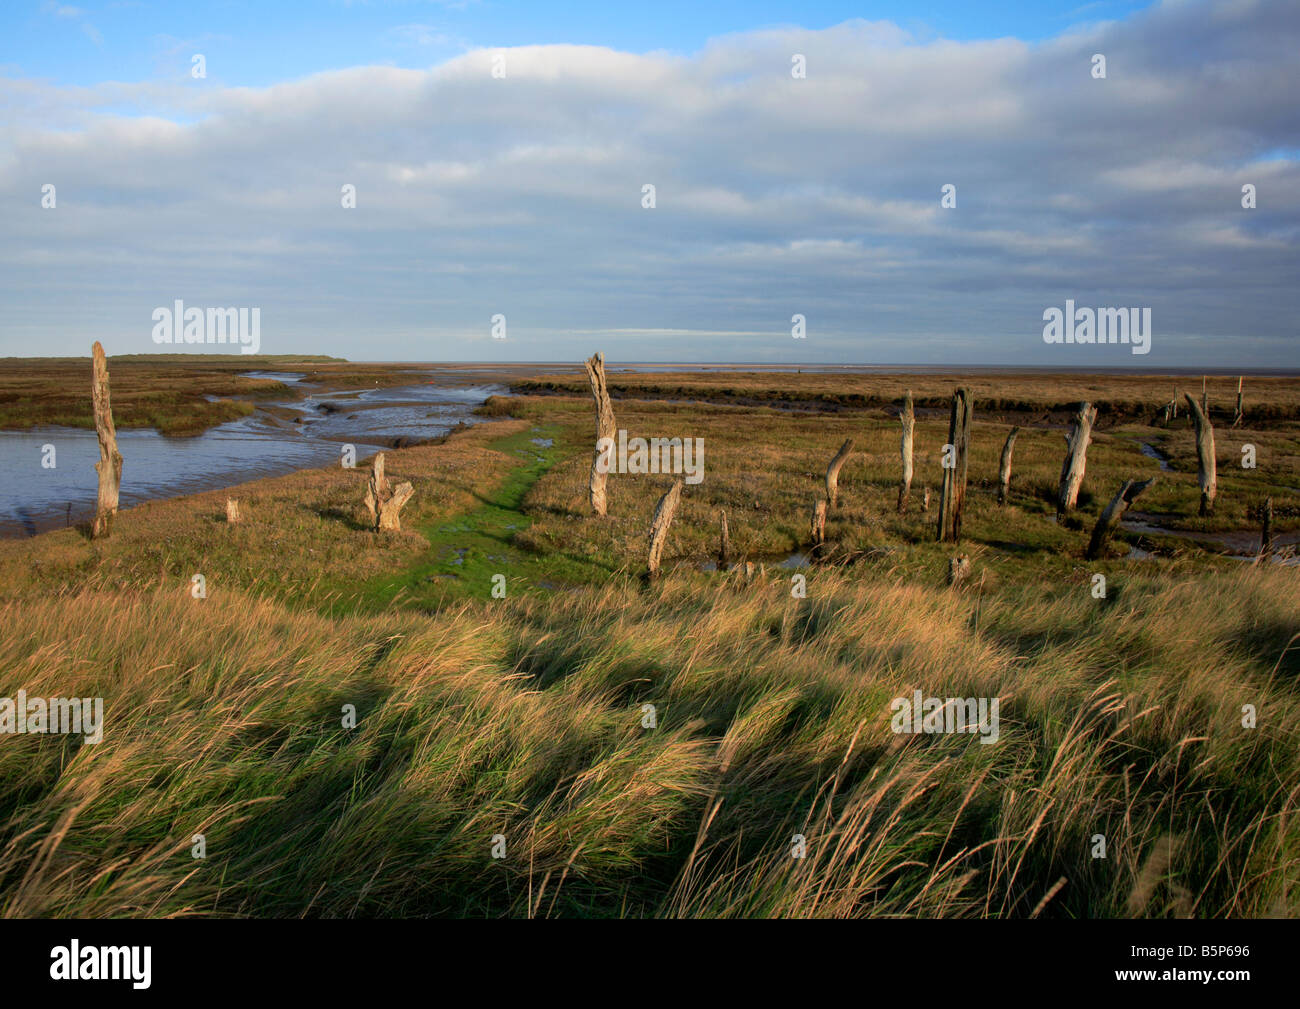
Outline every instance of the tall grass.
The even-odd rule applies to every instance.
[[[723,577],[678,573],[648,592],[623,582],[538,597],[464,603],[431,615],[407,612],[336,618],[232,589],[198,601],[181,591],[101,590],[8,601],[0,610],[0,695],[104,696],[106,731],[98,746],[59,736],[0,736],[0,912],[7,916],[202,915],[337,916],[1256,916],[1300,914],[1297,793],[1300,789],[1300,649],[1295,571],[1249,569],[1176,583],[1157,577],[1115,580],[1106,601],[1066,584],[951,593],[885,567],[808,573],[808,599],[791,599],[788,579],[744,587]],[[1001,697],[1001,737],[894,735],[888,702],[919,687],[928,695]],[[191,857],[194,834],[205,835],[207,858]],[[1242,728],[1244,704],[1258,710],[1257,728]],[[355,730],[340,724],[345,704],[359,713]],[[496,834],[506,836],[507,857],[489,855]],[[806,839],[806,858],[791,857],[796,833]],[[657,727],[643,728],[645,704],[655,705]],[[1107,857],[1092,857],[1100,833]]]

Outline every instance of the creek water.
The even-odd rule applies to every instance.
[[[124,460],[120,496],[121,507],[199,491],[217,489],[256,479],[339,462],[342,444],[353,443],[359,461],[397,438],[425,439],[444,434],[461,422],[474,423],[473,408],[503,388],[485,385],[457,388],[429,384],[378,389],[360,389],[315,393],[305,399],[272,403],[245,418],[220,425],[193,437],[169,438],[152,429],[118,429],[118,445]],[[0,537],[21,537],[87,520],[94,512],[97,490],[98,443],[94,430],[53,426],[21,431],[0,431],[0,471],[8,476],[0,485]],[[268,373],[264,376],[295,383],[303,376]],[[47,446],[53,446],[53,468],[41,464],[49,457]]]

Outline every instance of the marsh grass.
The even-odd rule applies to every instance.
[[[360,521],[365,468],[316,470],[122,511],[109,541],[90,541],[71,530],[0,544],[0,695],[103,696],[104,742],[54,736],[0,736],[0,913],[9,916],[203,915],[336,916],[1297,916],[1300,854],[1300,600],[1295,569],[1225,560],[1184,541],[1150,561],[1125,560],[1123,538],[1104,562],[1083,562],[1089,525],[1119,481],[1157,471],[1137,442],[1156,438],[1172,463],[1147,505],[1194,529],[1197,493],[1189,438],[1131,423],[1099,431],[1076,519],[1052,522],[1063,439],[1051,426],[1021,432],[1009,506],[994,504],[996,462],[1007,424],[977,415],[964,549],[976,571],[961,593],[942,587],[949,547],[933,543],[933,511],[895,515],[898,424],[882,413],[803,414],[766,408],[621,400],[615,412],[630,434],[704,437],[706,481],[686,490],[660,583],[639,587],[650,513],[667,477],[614,475],[606,519],[587,513],[592,409],[583,399],[539,395],[496,403],[503,419],[388,455],[389,477],[416,485],[399,534],[375,536]],[[734,553],[761,559],[799,548],[825,463],[847,435],[858,439],[827,534],[860,557],[852,567],[807,567],[807,598],[793,598],[791,572],[771,568],[753,583],[698,569],[716,551],[717,509],[728,508]],[[892,733],[890,701],[919,688],[929,696],[1000,697],[1001,739]],[[1296,427],[1281,422],[1259,431],[1261,470],[1221,474],[1219,510],[1205,529],[1241,527],[1250,495],[1296,486]],[[946,420],[919,417],[915,493],[936,483]],[[227,527],[221,505],[239,496],[246,520]],[[490,598],[490,575],[504,564],[507,598]],[[205,573],[208,598],[190,596],[191,573]],[[1095,572],[1109,579],[1104,600],[1088,591]],[[489,857],[494,834],[506,835],[507,858]],[[206,836],[207,859],[190,857],[194,834]],[[807,839],[807,858],[790,856],[796,833]],[[1243,705],[1255,706],[1258,727],[1243,728]],[[346,704],[357,708],[355,730],[340,723]],[[645,704],[655,705],[657,727],[642,728]]]

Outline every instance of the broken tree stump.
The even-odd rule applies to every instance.
[[[1266,560],[1273,553],[1273,531],[1272,527],[1273,513],[1273,502],[1271,497],[1266,497],[1260,508],[1261,530],[1261,544],[1258,556],[1258,560]]]
[[[1198,465],[1198,481],[1201,491],[1199,515],[1203,517],[1212,513],[1214,501],[1217,493],[1217,474],[1213,428],[1202,406],[1195,401],[1191,394],[1186,394],[1186,398],[1192,418],[1195,431]]]
[[[1101,557],[1105,547],[1123,515],[1138,497],[1142,493],[1156,481],[1157,477],[1152,477],[1145,481],[1137,482],[1128,479],[1102,512],[1093,530],[1086,556],[1089,561]]]
[[[970,575],[970,561],[968,555],[962,554],[950,558],[948,567],[947,584],[954,587],[959,585]]]
[[[590,502],[595,514],[602,516],[607,514],[606,484],[613,457],[616,428],[612,405],[607,389],[603,353],[599,352],[584,362],[596,407],[596,447],[590,474],[589,491]]]
[[[944,466],[943,482],[940,493],[937,537],[939,541],[959,542],[967,479],[967,469],[973,404],[968,390],[959,387],[954,394],[951,409],[948,442],[954,450],[952,467]]]
[[[1087,448],[1091,441],[1091,431],[1097,415],[1097,408],[1085,401],[1080,404],[1073,419],[1070,433],[1066,435],[1067,453],[1062,468],[1058,492],[1057,513],[1058,519],[1076,507],[1079,490],[1085,476]]]
[[[376,532],[385,530],[400,531],[400,511],[413,495],[413,486],[407,481],[393,489],[385,476],[385,453],[378,453],[373,460],[371,473],[368,482],[365,505],[373,523],[373,527]]]
[[[1015,441],[1020,428],[1017,426],[1013,426],[1005,442],[1001,453],[999,473],[999,488],[997,500],[998,505],[1004,505],[1008,496],[1014,446]]]
[[[1242,423],[1244,412],[1242,383],[1243,385],[1243,376],[1239,376],[1234,415],[1234,418],[1231,427],[1235,428]]]
[[[110,535],[113,520],[118,510],[120,483],[123,460],[117,448],[116,434],[111,408],[109,378],[104,349],[97,340],[92,346],[93,372],[92,388],[94,417],[101,460],[94,466],[98,474],[97,512],[92,527],[92,539]]]
[[[227,498],[226,507],[226,520],[228,524],[234,524],[240,522],[240,514],[239,503],[237,499]]]
[[[928,513],[930,504],[930,490],[927,485],[924,489],[922,501],[922,513]]]
[[[810,532],[813,555],[819,554],[825,542],[825,526],[827,511],[827,501],[823,498],[815,498],[810,524]]]
[[[718,560],[718,570],[723,573],[728,569],[730,557],[730,547],[727,515],[725,510],[720,510],[720,538]]]
[[[831,507],[837,505],[838,493],[838,478],[840,470],[851,453],[854,446],[854,438],[847,438],[828,466],[825,477],[827,498]]]
[[[915,415],[912,393],[909,389],[905,395],[903,407],[900,416],[902,426],[901,445],[902,474],[900,483],[897,507],[898,514],[905,514],[908,502],[913,474],[913,450]]]
[[[684,483],[683,479],[679,477],[673,484],[669,491],[660,498],[654,514],[649,535],[648,566],[646,580],[652,582],[658,577],[662,553],[670,527],[679,504]]]

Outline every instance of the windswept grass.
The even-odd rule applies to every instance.
[[[664,579],[641,589],[648,518],[669,477],[612,475],[608,517],[590,515],[591,403],[580,397],[497,397],[486,410],[501,419],[386,456],[389,478],[416,486],[399,534],[374,535],[361,520],[365,470],[321,469],[122,511],[109,540],[91,541],[72,529],[0,544],[0,695],[104,697],[104,742],[58,736],[0,735],[0,914],[11,916],[732,916],[1193,917],[1300,915],[1300,588],[1295,567],[1245,564],[1181,540],[1140,561],[1125,552],[1149,537],[1122,531],[1104,561],[1083,561],[1089,526],[1121,481],[1160,471],[1139,445],[1155,443],[1171,467],[1142,502],[1171,528],[1207,535],[1251,530],[1250,503],[1272,494],[1282,532],[1299,525],[1300,428],[1290,421],[1220,433],[1220,501],[1213,519],[1197,519],[1194,451],[1186,432],[1125,420],[1097,431],[1077,514],[1053,521],[1062,432],[1050,416],[1021,430],[1009,504],[994,503],[997,455],[1010,424],[977,408],[963,544],[975,572],[963,592],[941,585],[951,546],[933,542],[935,511],[918,511],[924,486],[937,491],[946,417],[919,416],[913,507],[896,514],[898,423],[879,409],[817,415],[756,406],[619,400],[617,420],[631,435],[704,438],[707,479],[688,488],[670,536]],[[857,563],[805,568],[806,596],[771,561],[802,547],[826,462],[846,436],[857,440],[827,532]],[[894,734],[890,702],[919,689],[928,697],[999,698],[1000,736]],[[770,562],[755,582],[699,570],[716,553],[719,510],[728,511],[734,555]],[[1259,446],[1258,470],[1230,466],[1243,441]],[[223,522],[226,494],[240,498],[243,522]],[[205,575],[207,599],[190,595],[191,574]],[[506,598],[491,597],[493,574],[506,574]],[[1104,599],[1090,591],[1096,573],[1108,578]],[[190,855],[201,833],[208,857]]]
[[[1179,587],[1135,578],[1104,608],[1051,586],[990,596],[929,591],[894,573],[812,572],[806,601],[791,598],[786,580],[745,588],[701,575],[673,576],[652,593],[624,586],[463,604],[428,618],[404,613],[333,619],[234,591],[196,601],[183,592],[97,592],[8,603],[0,612],[0,661],[6,694],[104,696],[107,728],[98,746],[60,737],[10,736],[0,748],[0,905],[3,915],[237,915],[954,916],[1297,915],[1300,854],[1300,709],[1293,572],[1251,569]],[[1001,696],[1001,738],[992,746],[972,736],[902,736],[889,730],[889,701],[918,687],[935,696]],[[1258,728],[1242,728],[1242,704],[1256,705]],[[190,857],[194,834],[205,835],[207,859]],[[356,705],[357,728],[341,727],[343,705]],[[807,858],[790,857],[795,833],[807,839]],[[505,835],[507,858],[489,856],[495,834]],[[655,705],[658,727],[643,728],[643,705]],[[1096,834],[1105,836],[1106,859],[1092,858]]]

